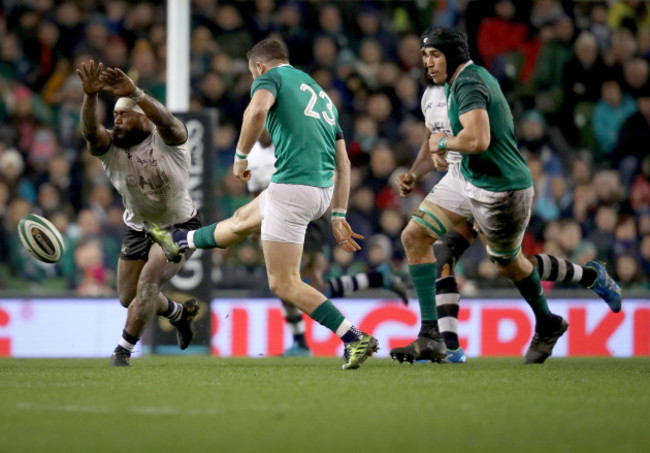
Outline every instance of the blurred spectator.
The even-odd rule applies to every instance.
[[[232,253],[233,259],[229,260],[228,265],[221,268],[221,278],[218,284],[218,288],[223,289],[238,289],[245,288],[264,292],[268,291],[268,283],[266,270],[264,266],[259,244],[247,240],[237,245]]]
[[[611,4],[609,10],[609,15],[608,19],[609,25],[612,29],[617,29],[627,23],[629,28],[630,21],[635,29],[650,26],[650,10],[646,2],[642,0],[614,0]]]
[[[275,22],[274,13],[277,6],[275,0],[254,0],[254,10],[249,14],[247,28],[251,35],[252,40],[256,43],[267,37],[272,32],[275,30]]]
[[[317,69],[325,69],[331,72],[335,72],[338,58],[338,49],[335,41],[330,35],[322,35],[315,38],[313,42],[313,49],[314,61],[306,70],[311,73]]]
[[[633,255],[637,253],[638,249],[637,234],[636,223],[634,217],[630,216],[622,216],[619,220],[615,230],[614,255],[619,256],[629,254]]]
[[[593,34],[597,41],[599,50],[601,53],[605,51],[609,45],[611,35],[612,31],[608,25],[608,4],[604,1],[597,2],[591,2],[586,5],[589,9],[588,18],[589,22],[588,31]]]
[[[245,59],[246,52],[251,48],[254,43],[248,31],[244,28],[243,20],[238,10],[234,5],[226,4],[220,4],[215,15],[214,20],[215,26],[213,32],[214,38],[220,49],[233,58],[238,58]]]
[[[614,258],[615,231],[618,220],[618,216],[616,211],[612,206],[604,205],[597,209],[595,217],[595,229],[589,232],[588,239],[596,246],[598,259],[610,261]]]
[[[62,52],[69,58],[74,54],[78,46],[84,42],[84,26],[82,20],[82,15],[76,2],[70,1],[65,1],[58,4],[55,9],[54,18],[59,27],[59,45]]]
[[[618,285],[624,290],[642,290],[648,288],[648,284],[644,280],[641,270],[635,256],[631,254],[625,254],[617,257],[615,264],[615,273]]]
[[[380,71],[382,60],[382,50],[379,42],[371,38],[364,38],[361,42],[359,53],[359,59],[355,67],[357,73],[361,78],[364,84],[369,91],[376,91],[380,86]]]
[[[637,99],[637,112],[630,116],[621,126],[619,130],[617,144],[611,156],[610,161],[611,166],[620,170],[624,185],[627,187],[631,184],[633,177],[640,168],[641,158],[637,150],[641,144],[650,143],[650,84],[646,84]]]
[[[115,291],[112,289],[109,281],[112,277],[110,272],[104,266],[105,259],[103,255],[103,250],[101,242],[97,239],[86,239],[79,242],[76,247],[74,255],[77,272],[76,293],[81,296],[93,297],[114,295]]]
[[[591,259],[595,258],[596,247],[592,242],[583,238],[583,234],[579,223],[571,219],[565,219],[560,222],[560,233],[558,237],[558,242],[562,251],[562,255],[567,257],[568,260],[582,265]],[[584,252],[588,252],[587,256]]]
[[[649,76],[650,69],[649,66],[648,61],[642,58],[632,58],[623,65],[623,91],[636,99],[641,93],[645,85],[650,81]]]
[[[21,155],[17,150],[10,148],[1,152],[0,157],[0,179],[5,185],[9,193],[9,199],[13,199],[18,197],[26,199],[31,203],[36,203],[36,191],[31,181],[23,176],[24,165],[24,161]]]
[[[391,60],[395,60],[397,56],[397,51],[396,44],[398,40],[397,36],[392,32],[386,29],[384,25],[381,11],[376,6],[369,2],[362,4],[356,17],[356,24],[358,29],[356,32],[356,42],[359,43],[364,39],[370,38],[377,42],[382,50],[383,57]],[[354,49],[358,54],[360,49]]]
[[[367,186],[361,186],[351,192],[349,207],[349,211],[347,215],[347,219],[352,229],[365,237],[369,237],[378,230],[379,216],[379,211],[375,209],[375,195],[373,190]]]
[[[385,93],[377,92],[369,96],[367,100],[366,113],[370,118],[376,122],[377,128],[378,136],[393,143],[398,141],[399,135],[398,123],[393,112],[393,106],[390,98]]]
[[[646,233],[641,239],[640,248],[640,260],[642,269],[644,274],[645,274],[646,282],[650,282],[650,234]]]
[[[636,104],[633,98],[626,93],[622,93],[618,82],[612,78],[603,82],[601,89],[601,98],[596,103],[593,116],[593,131],[598,147],[596,159],[607,158],[611,154],[615,147],[618,139],[618,131],[623,122],[636,111]]]
[[[602,82],[605,72],[605,67],[598,55],[598,49],[595,37],[590,32],[582,32],[578,37],[575,44],[574,55],[564,67],[563,76],[563,91],[564,95],[562,112],[559,116],[560,125],[570,142],[574,144],[578,142],[578,127],[586,127],[590,125],[591,114],[588,110],[585,114],[587,117],[579,124],[574,123],[574,114],[577,108],[591,106],[599,99]]]
[[[298,1],[286,1],[280,5],[277,14],[278,23],[276,31],[277,37],[283,40],[286,44],[288,48],[290,58],[294,65],[303,66],[310,63],[312,59],[312,55],[310,51],[305,51],[304,43],[311,41],[311,35],[308,29],[304,25],[302,14],[301,5]]]
[[[323,34],[328,36],[333,39],[339,49],[342,49],[350,47],[350,38],[343,27],[343,23],[340,9],[335,3],[322,3],[318,13],[318,18],[319,34]]]
[[[563,69],[573,54],[573,46],[574,30],[572,21],[567,16],[561,15],[550,29],[551,37],[542,44],[537,56],[532,76],[532,82],[534,90],[536,108],[545,113],[556,113],[562,104],[563,96],[562,86],[563,78]]]

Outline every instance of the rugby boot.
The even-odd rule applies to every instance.
[[[614,313],[620,312],[622,305],[622,292],[619,286],[611,277],[607,272],[604,263],[593,260],[586,263],[584,267],[593,269],[597,272],[597,277],[594,283],[590,286],[588,288],[592,290],[603,299]]]
[[[126,349],[121,346],[117,346],[114,351],[111,357],[111,366],[118,367],[126,367],[130,366],[130,352]]]
[[[568,329],[568,323],[561,316],[555,315],[551,315],[551,319],[542,325],[537,325],[536,330],[530,345],[524,356],[524,364],[543,363],[547,358],[551,356],[553,348],[558,340]]]
[[[416,340],[415,340],[405,347],[391,348],[390,355],[393,360],[398,360],[401,364],[405,361],[412,364],[417,361],[421,361],[442,362],[447,356],[447,348],[437,326],[424,331],[421,330]]]
[[[194,299],[190,299],[183,303],[183,312],[179,320],[171,323],[177,330],[176,332],[177,344],[181,350],[185,350],[190,344],[194,334],[193,329],[192,322],[198,314],[199,308],[197,301]]]
[[[345,344],[344,355],[345,363],[341,366],[342,370],[358,369],[365,361],[369,357],[378,350],[378,340],[369,334],[363,333],[361,337],[358,341]]]
[[[166,257],[169,262],[177,263],[180,262],[187,247],[181,247],[175,240],[174,235],[177,231],[172,232],[153,223],[145,223],[145,229],[150,238],[155,242],[160,245]],[[187,231],[182,231],[186,235],[187,235]]]

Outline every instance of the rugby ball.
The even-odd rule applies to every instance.
[[[40,261],[47,263],[55,263],[61,260],[62,255],[64,251],[64,245],[62,236],[55,226],[48,220],[36,214],[28,214],[20,219],[18,223],[18,235],[23,245],[33,257]]]

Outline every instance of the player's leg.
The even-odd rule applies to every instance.
[[[161,248],[155,245],[150,251],[149,258],[142,270],[139,277],[135,297],[129,306],[125,327],[118,346],[114,352],[111,363],[116,366],[128,365],[128,358],[139,340],[147,324],[157,313],[169,318],[173,325],[179,329],[179,343],[182,349],[186,348],[189,343],[192,334],[190,324],[199,310],[196,301],[190,300],[183,304],[175,302],[165,296],[161,291],[164,286],[180,269],[184,263],[184,259],[179,263],[168,262]]]
[[[458,319],[460,295],[455,275],[455,267],[460,257],[469,246],[475,235],[471,224],[463,222],[437,240],[433,246],[437,264],[436,285],[436,303],[438,315],[438,323],[440,331],[445,341],[447,352],[446,362],[455,363],[462,363],[466,362],[466,357],[459,343],[458,334]]]
[[[446,357],[446,348],[438,327],[435,294],[436,264],[432,246],[437,237],[429,235],[423,226],[412,219],[403,230],[401,237],[409,266],[409,270],[418,300],[421,317],[421,325],[417,339],[405,347],[393,348],[390,352],[391,357],[401,362],[406,361],[412,363],[417,360],[423,360],[440,361]]]
[[[538,254],[526,257],[538,270],[542,281],[555,281],[567,283],[576,283],[597,293],[608,305],[613,312],[617,313],[621,310],[622,304],[622,296],[620,287],[607,272],[604,264],[597,261],[589,261],[584,266],[553,256],[545,254]]]
[[[262,245],[271,290],[283,300],[288,301],[341,338],[345,346],[346,361],[342,369],[356,369],[379,348],[375,338],[356,329],[326,297],[320,292],[301,280],[300,267],[306,228],[309,222],[322,216],[330,205],[332,196],[332,188],[322,188],[272,183],[262,196],[260,206],[264,216],[261,228]]]
[[[532,309],[536,320],[535,335],[525,356],[524,363],[542,363],[549,357],[556,342],[569,326],[562,317],[551,313],[541,284],[540,276],[537,270],[521,253],[521,245],[530,215],[534,191],[532,187],[527,189],[503,193],[500,200],[495,200],[495,193],[490,193],[486,198],[487,202],[474,200],[474,217],[487,242],[487,250],[491,260],[496,263],[500,274],[510,279]]]
[[[365,360],[366,348],[370,354],[377,349],[376,339],[359,331],[350,321],[346,319],[330,300],[319,291],[302,281],[300,274],[300,259],[302,252],[302,244],[270,241],[262,239],[262,243],[270,289],[275,294],[281,299],[290,302],[306,314],[335,333],[344,342],[347,350],[357,347],[364,349],[364,357],[357,358],[352,364],[355,369]]]
[[[326,235],[329,221],[322,216],[308,224],[304,239],[303,253],[300,273],[303,281],[321,292],[326,292],[327,286],[323,281],[322,277],[327,265],[327,261],[322,251],[323,246],[326,242]],[[305,335],[305,326],[302,311],[290,303],[283,300],[282,305],[283,314],[289,328],[293,336],[293,344],[284,352],[283,356],[311,356],[311,352],[306,342]]]
[[[181,255],[188,250],[216,248],[227,248],[241,241],[251,234],[259,231],[262,219],[260,208],[260,195],[239,209],[228,219],[194,230],[175,229],[171,231],[162,228],[154,224],[147,225],[147,231],[153,240],[160,245],[169,261],[178,262]]]
[[[353,275],[344,275],[329,279],[326,295],[332,298],[340,298],[347,297],[355,292],[367,289],[382,288],[388,289],[396,294],[404,304],[408,304],[408,294],[406,284],[399,275],[394,275],[390,267],[387,263],[370,271],[360,273]]]
[[[127,321],[119,343],[111,359],[112,364],[118,366],[128,366],[130,354],[141,335],[143,327],[131,323],[131,312],[139,313],[142,309],[139,294],[142,274],[146,274],[144,269],[150,269],[153,265],[151,260],[157,255],[150,255],[151,245],[144,232],[128,229],[122,245],[117,273],[118,291],[121,304],[130,310],[127,316]],[[193,300],[186,301],[183,305],[160,294],[153,301],[147,300],[145,306],[154,308],[154,312],[169,319],[178,330],[177,335],[181,349],[185,349],[191,340],[192,334],[190,324],[198,309],[197,303]],[[200,225],[200,220],[195,218],[187,222],[187,226]],[[161,248],[156,247],[158,257],[162,254]],[[171,277],[159,283],[160,287]],[[167,264],[166,259],[163,258],[160,262]],[[160,275],[165,279],[165,272]],[[131,308],[135,304],[140,307]],[[180,264],[173,267],[180,268]]]
[[[311,352],[306,342],[305,333],[305,325],[302,311],[289,302],[282,300],[282,311],[285,320],[293,337],[293,345],[285,351],[283,355],[286,356],[297,356],[302,357],[311,356]]]

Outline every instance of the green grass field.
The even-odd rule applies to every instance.
[[[495,452],[647,452],[650,446],[650,358],[620,359],[605,358],[551,359],[542,366],[523,366],[519,358],[492,358],[472,359],[465,365],[400,365],[387,359],[370,359],[359,371],[340,371],[338,359],[221,359],[210,357],[157,356],[134,359],[131,369],[109,368],[108,360],[40,359],[0,359],[0,452],[270,452]]]

